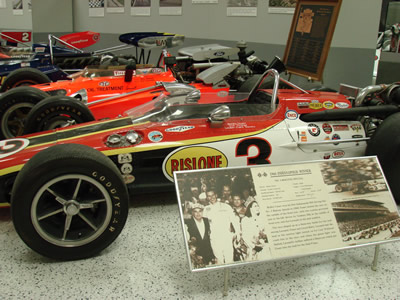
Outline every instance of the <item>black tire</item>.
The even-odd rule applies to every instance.
[[[126,186],[118,169],[111,160],[100,152],[87,146],[75,144],[64,144],[54,146],[41,151],[26,163],[18,175],[12,190],[11,203],[11,214],[16,231],[27,246],[42,255],[50,258],[62,260],[73,260],[87,258],[97,254],[108,246],[117,238],[124,226],[127,218],[129,206],[129,198]]]
[[[0,139],[11,138],[17,136],[22,135],[24,131],[24,123],[28,114],[34,105],[43,99],[49,96],[48,94],[34,87],[23,86],[15,88],[6,92],[0,96]]]
[[[63,127],[70,125],[83,123],[95,120],[94,116],[84,103],[72,97],[64,96],[52,96],[43,100],[34,107],[32,109],[26,118],[24,134],[28,134]]]
[[[366,155],[377,155],[378,158],[393,195],[397,203],[400,204],[400,175],[399,171],[400,167],[400,113],[395,113],[386,118],[377,129],[368,144],[366,151]]]
[[[32,85],[52,82],[47,75],[37,69],[31,68],[25,67],[27,68],[22,68],[12,71],[6,78],[0,88],[0,92],[4,92],[10,89],[20,86]]]

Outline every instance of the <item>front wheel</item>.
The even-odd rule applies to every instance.
[[[36,88],[32,87],[18,87],[8,91],[0,96],[0,139],[16,137],[23,134],[24,130],[24,123],[27,116],[36,103],[49,96],[47,93]]]
[[[12,192],[11,207],[13,222],[17,232],[24,242],[32,249],[42,255],[53,259],[72,260],[90,257],[98,253],[112,243],[118,236],[123,228],[127,218],[129,199],[126,186],[117,167],[113,164],[111,160],[98,151],[87,146],[75,144],[65,144],[47,148],[30,159],[17,176]]]
[[[64,127],[75,124],[78,124],[96,120],[85,104],[72,97],[64,96],[52,96],[43,100],[31,110],[26,119],[24,130],[24,134],[27,134]]]

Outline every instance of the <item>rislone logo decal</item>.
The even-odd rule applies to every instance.
[[[163,167],[164,174],[169,180],[173,181],[173,171],[194,170],[199,169],[220,168],[227,167],[228,163],[226,156],[218,150],[210,147],[198,146],[190,147],[179,149],[171,154],[164,160]]]

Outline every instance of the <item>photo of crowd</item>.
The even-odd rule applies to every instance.
[[[193,269],[203,268],[215,265],[224,265],[233,263],[269,259],[270,253],[265,227],[265,218],[262,213],[258,202],[250,169],[240,169],[220,170],[186,173],[178,177],[177,184],[180,196],[180,201],[184,224],[184,229],[186,236],[191,263]]]

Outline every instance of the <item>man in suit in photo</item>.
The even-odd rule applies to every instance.
[[[203,267],[210,264],[214,262],[215,257],[212,250],[210,240],[210,224],[208,219],[203,217],[203,212],[204,206],[200,204],[193,204],[192,207],[192,216],[190,219],[186,219],[185,223],[188,235],[189,245],[191,251],[191,255],[192,263],[199,267]]]

